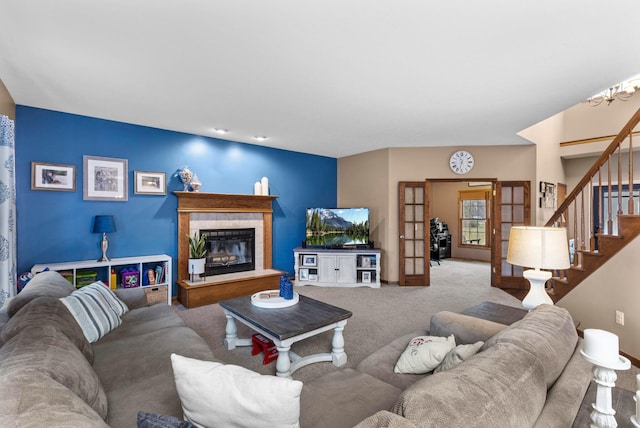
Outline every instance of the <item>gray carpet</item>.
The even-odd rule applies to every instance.
[[[344,331],[345,345],[348,361],[345,367],[354,367],[366,357],[398,336],[427,329],[432,315],[443,310],[458,312],[484,301],[491,301],[521,308],[520,301],[501,290],[490,286],[490,267],[488,263],[469,262],[447,259],[440,266],[434,265],[431,270],[431,287],[402,287],[384,284],[379,290],[366,287],[350,288],[307,286],[298,286],[293,289],[298,293],[354,312]],[[230,351],[226,350],[223,343],[226,319],[221,308],[215,304],[187,310],[177,304],[175,308],[186,323],[203,337],[212,349],[215,357],[227,363],[243,366],[263,374],[275,374],[275,362],[262,366],[262,355],[251,356],[251,347],[240,347]],[[292,345],[292,350],[302,356],[322,352],[330,352],[332,332],[327,332]],[[293,378],[306,382],[338,369],[329,362],[310,364],[293,373]],[[632,391],[635,387],[635,374],[639,371],[633,366],[631,371],[619,372],[617,385]],[[238,322],[238,336],[248,338],[253,332]]]

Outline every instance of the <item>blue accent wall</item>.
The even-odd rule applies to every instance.
[[[101,254],[98,234],[91,233],[93,216],[103,214],[114,214],[117,231],[108,235],[110,257],[124,257],[165,253],[173,257],[175,274],[177,257],[177,197],[171,192],[184,189],[175,173],[185,164],[203,181],[201,192],[241,194],[253,194],[253,183],[265,176],[269,178],[270,194],[278,196],[273,202],[273,268],[293,273],[293,249],[305,238],[305,216],[307,206],[337,206],[337,159],[253,145],[22,106],[16,106],[16,162],[18,230],[18,272],[28,271],[36,263],[98,259]],[[128,201],[83,201],[83,155],[128,159]],[[76,165],[76,192],[31,190],[31,161]],[[134,194],[134,170],[164,172],[167,176],[167,196]]]

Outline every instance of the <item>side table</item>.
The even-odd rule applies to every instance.
[[[612,408],[616,411],[615,418],[619,428],[634,428],[632,423],[630,417],[635,414],[635,408],[634,393],[624,389],[615,387],[611,389],[612,399]],[[577,415],[571,428],[578,428],[587,427],[591,425],[590,415],[593,410],[592,405],[596,400],[597,385],[592,380],[586,392]]]
[[[506,325],[510,325],[522,319],[528,312],[527,310],[487,301],[486,301],[466,309],[461,314],[487,320]]]

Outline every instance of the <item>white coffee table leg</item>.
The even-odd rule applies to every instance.
[[[291,372],[290,370],[291,366],[291,362],[289,352],[292,346],[278,345],[278,343],[276,347],[278,351],[278,357],[276,361],[276,375],[280,377],[291,377]]]
[[[334,329],[334,333],[332,341],[332,351],[331,355],[333,364],[338,367],[339,367],[347,363],[347,355],[344,350],[344,343],[343,331],[346,324],[348,320],[340,321]]]
[[[227,319],[225,330],[226,335],[225,338],[224,343],[227,349],[230,350],[235,349],[237,340],[238,339],[237,332],[237,327],[234,319],[225,309],[225,315]]]

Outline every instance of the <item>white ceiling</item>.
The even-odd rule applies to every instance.
[[[385,147],[527,144],[516,133],[617,82],[640,73],[640,26],[634,22],[640,11],[638,0],[486,0],[482,1],[382,0],[226,0],[57,0],[0,0],[0,78],[18,104],[209,136],[215,127],[230,129],[225,139],[339,158]],[[269,136],[267,141],[259,144],[253,136]]]

